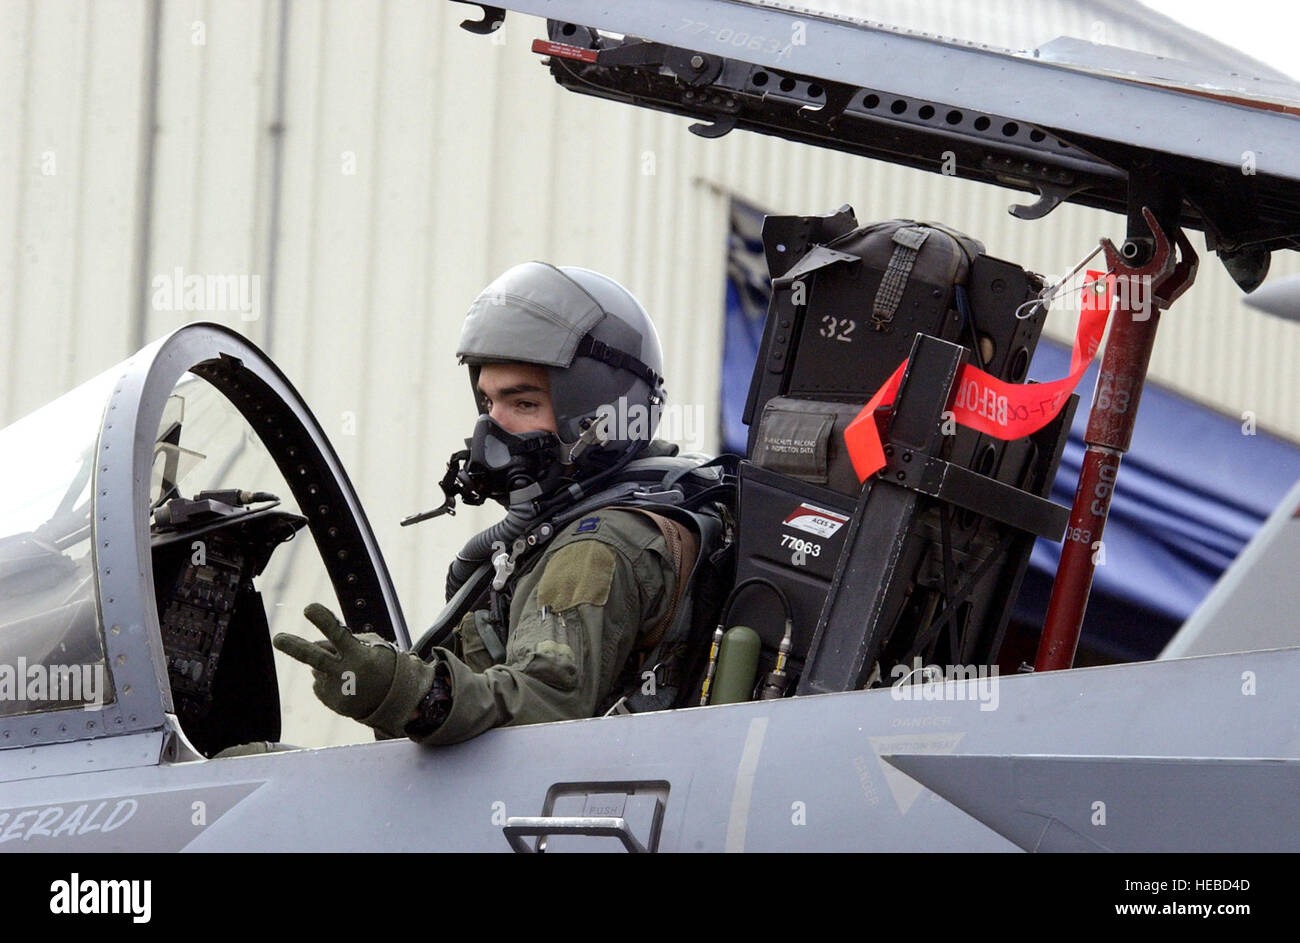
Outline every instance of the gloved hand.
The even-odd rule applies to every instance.
[[[399,652],[390,643],[373,633],[354,636],[327,607],[313,603],[303,613],[328,640],[314,643],[288,633],[277,634],[272,641],[277,649],[313,668],[315,694],[332,711],[359,721],[391,737],[403,737],[405,725],[415,717],[419,703],[433,686],[436,665],[426,663],[413,653]]]

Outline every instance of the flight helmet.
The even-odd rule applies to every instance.
[[[488,285],[471,304],[456,350],[460,362],[469,366],[471,386],[476,400],[480,366],[490,363],[518,362],[546,367],[559,442],[542,444],[540,437],[529,450],[535,460],[540,450],[578,479],[644,448],[651,441],[664,400],[662,347],[652,321],[636,298],[615,280],[583,268],[532,261],[513,266]],[[508,443],[509,451],[522,453],[521,439],[499,430],[481,405],[475,441],[488,440],[488,452],[505,453],[492,440]]]

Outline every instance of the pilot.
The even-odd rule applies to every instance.
[[[494,727],[589,717],[610,707],[638,678],[641,659],[675,612],[681,543],[691,538],[659,515],[601,505],[632,458],[676,453],[675,447],[651,439],[663,400],[661,347],[655,328],[639,302],[616,281],[586,269],[529,262],[511,268],[485,288],[469,308],[456,353],[468,370],[480,413],[460,478],[473,499],[493,498],[508,508],[507,518],[471,539],[453,562],[448,577],[448,598],[481,566],[494,567],[492,587],[460,621],[452,648],[434,648],[427,662],[371,634],[354,635],[320,604],[309,605],[304,614],[327,638],[314,644],[290,634],[276,635],[276,648],[314,668],[314,692],[331,710],[371,726],[383,735],[436,744],[461,742]],[[556,521],[550,541],[529,556],[517,538],[541,519]]]

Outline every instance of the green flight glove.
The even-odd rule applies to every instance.
[[[393,738],[405,736],[404,727],[416,714],[419,703],[433,687],[436,666],[425,662],[413,654],[399,651],[390,643],[372,632],[354,636],[325,606],[313,603],[305,608],[304,614],[328,640],[313,643],[289,633],[278,633],[272,641],[276,648],[313,669],[315,695],[335,713],[355,719]]]

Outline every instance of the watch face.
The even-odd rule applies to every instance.
[[[417,718],[408,723],[405,729],[408,735],[418,739],[430,735],[442,725],[450,711],[451,701],[449,679],[445,677],[446,669],[445,665],[439,664],[432,687],[420,702],[417,708],[418,714]]]

